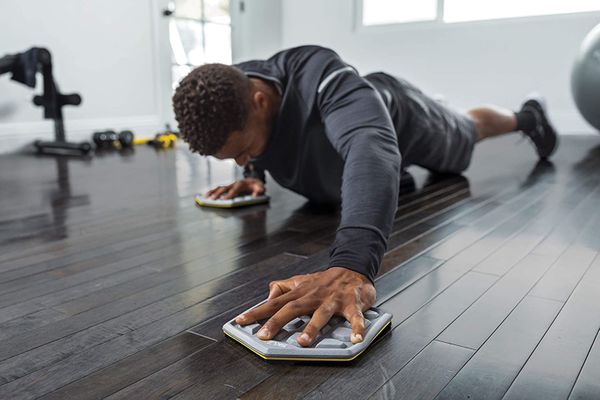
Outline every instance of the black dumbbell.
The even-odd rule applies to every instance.
[[[118,136],[119,137],[119,141],[122,147],[125,148],[132,147],[133,145],[134,136],[133,132],[129,130],[124,130],[126,131],[121,131]]]
[[[93,141],[98,148],[114,148],[114,144],[118,139],[117,132],[110,130],[104,131],[94,132],[92,138]]]
[[[93,141],[98,148],[125,148],[132,147],[133,143],[134,135],[131,131],[127,130],[121,132],[117,134],[114,130],[103,131],[95,132],[92,137]]]

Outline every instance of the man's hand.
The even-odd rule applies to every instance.
[[[244,178],[246,179],[239,180],[227,186],[220,186],[208,191],[204,197],[214,200],[219,198],[224,200],[231,199],[238,196],[250,194],[255,197],[265,193],[265,185],[261,180],[253,178]]]
[[[366,310],[374,304],[376,296],[375,288],[368,278],[361,274],[342,267],[332,267],[327,270],[311,274],[294,276],[286,280],[274,281],[269,284],[269,294],[268,301],[260,306],[237,317],[235,321],[242,326],[270,317],[257,334],[260,339],[267,340],[273,338],[285,324],[299,316],[312,314],[312,318],[298,338],[298,343],[303,346],[310,346],[322,327],[326,325],[332,316],[339,315],[344,317],[351,323],[352,329],[351,341],[356,344],[364,339],[364,320],[362,311]]]

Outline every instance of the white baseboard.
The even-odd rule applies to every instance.
[[[75,142],[86,141],[91,141],[93,131],[112,129],[118,131],[127,129],[133,131],[135,135],[146,136],[151,136],[159,131],[165,129],[163,123],[157,115],[143,115],[145,116],[122,117],[95,119],[65,120],[65,128],[67,140]],[[0,153],[13,152],[32,142],[37,139],[46,140],[50,141],[54,139],[54,127],[52,119],[39,121],[12,123],[0,123]]]
[[[94,119],[70,120],[65,121],[65,127],[67,139],[74,142],[90,140],[93,132],[100,130],[113,129],[117,131],[127,129],[132,130],[136,135],[145,136],[150,136],[164,129],[164,124],[157,115],[144,115],[146,116],[123,117]],[[54,140],[54,129],[52,120],[43,120],[41,121],[10,123],[0,123],[0,153],[14,152],[37,139]],[[560,134],[599,134],[596,130],[588,124],[580,115],[569,110],[555,110],[551,116]]]

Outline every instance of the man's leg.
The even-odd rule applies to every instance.
[[[478,142],[487,138],[521,130],[535,143],[539,156],[544,158],[550,155],[556,146],[556,134],[547,119],[545,108],[541,99],[532,98],[526,101],[517,113],[497,107],[488,106],[475,108],[465,113],[459,112],[433,99],[405,80],[383,73],[376,73],[365,76],[381,93],[384,101],[390,112],[398,137],[398,143],[403,159],[403,167],[417,165],[435,172],[459,174],[469,166],[474,146]]]
[[[532,97],[523,104],[521,110],[515,113],[509,110],[494,106],[485,106],[474,108],[466,112],[467,116],[475,123],[477,134],[477,141],[513,132],[520,131],[530,138],[536,147],[538,154],[541,158],[547,158],[553,153],[557,146],[557,134],[547,118],[544,102],[540,97]]]
[[[399,143],[404,155],[410,162],[436,172],[449,173],[461,173],[470,165],[474,145],[482,140],[514,132],[520,132],[528,137],[533,143],[540,158],[548,158],[557,147],[557,135],[546,115],[546,110],[542,99],[532,98],[525,101],[519,111],[515,112],[495,106],[485,106],[474,108],[463,114],[432,99],[408,84],[404,83],[403,110],[407,116],[407,122],[399,132]]]
[[[468,110],[466,114],[472,119],[476,126],[477,132],[477,141],[517,131],[517,119],[515,113],[506,109],[494,106],[483,106]]]

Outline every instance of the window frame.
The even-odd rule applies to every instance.
[[[202,51],[206,54],[206,25],[211,24],[224,26],[228,26],[230,30],[230,56],[233,61],[233,40],[231,32],[233,31],[233,22],[231,19],[232,11],[231,13],[232,1],[229,2],[229,13],[230,19],[229,23],[226,23],[211,19],[206,17],[205,0],[201,0],[202,14],[202,18],[194,18],[181,16],[177,16],[175,13],[169,16],[169,24],[174,23],[178,20],[196,22],[200,24],[202,32]],[[171,80],[172,88],[178,83],[173,81],[173,67],[188,67],[192,69],[199,66],[188,62],[181,64],[171,58],[170,60]],[[170,52],[171,48],[169,48]]]
[[[363,0],[354,0],[354,32],[377,33],[383,33],[393,31],[397,31],[421,29],[425,28],[430,29],[442,29],[455,26],[458,27],[466,25],[483,25],[487,26],[511,24],[512,23],[524,23],[536,21],[561,20],[565,20],[577,18],[583,15],[587,15],[600,17],[600,10],[594,11],[583,11],[567,13],[544,15],[538,15],[511,17],[492,19],[486,19],[467,21],[448,22],[444,21],[444,4],[445,0],[437,0],[437,11],[435,20],[418,21],[396,22],[383,24],[367,25],[363,24]]]

